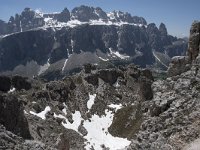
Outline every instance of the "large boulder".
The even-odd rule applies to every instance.
[[[127,138],[131,139],[140,129],[140,126],[142,122],[142,114],[140,108],[140,106],[128,106],[119,110],[115,113],[113,121],[111,125],[108,129],[109,133],[113,135],[114,136],[120,137]]]

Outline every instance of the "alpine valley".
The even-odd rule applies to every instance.
[[[61,13],[44,13],[26,8],[21,14],[17,14],[7,22],[0,21],[0,125],[0,149],[5,150],[198,150],[200,146],[200,21],[194,21],[191,26],[189,38],[177,38],[168,34],[167,29],[162,22],[158,29],[154,23],[148,24],[144,18],[119,11],[107,13],[98,7],[79,6],[70,11],[66,7]]]

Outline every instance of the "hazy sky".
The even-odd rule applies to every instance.
[[[119,10],[131,13],[132,15],[136,15],[144,17],[148,23],[154,22],[158,27],[161,22],[165,23],[168,29],[169,34],[180,36],[184,35],[185,36],[189,36],[189,30],[191,25],[194,20],[200,20],[200,0],[1,0],[0,5],[0,19],[7,21],[11,15],[13,15],[16,13],[20,13],[25,7],[29,7],[33,9],[40,9],[44,12],[60,12],[65,6],[70,10],[77,6],[83,5],[94,6],[94,7],[98,6],[107,12],[114,10]]]

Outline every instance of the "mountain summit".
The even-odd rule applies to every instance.
[[[101,68],[107,66],[118,64],[123,64],[134,63],[143,67],[150,66],[162,68],[166,70],[172,57],[178,55],[182,55],[185,53],[187,46],[187,41],[184,39],[179,39],[168,34],[166,26],[161,22],[159,30],[154,23],[147,24],[146,20],[143,18],[119,11],[115,11],[108,13],[104,12],[101,8],[97,7],[80,6],[73,9],[71,12],[66,8],[59,13],[44,13],[26,8],[21,13],[11,17],[8,23],[0,21],[0,53],[0,72],[7,75],[12,74],[17,74],[30,77],[37,76],[41,76],[49,79],[53,79],[58,77],[62,77],[67,74],[77,71],[85,64],[89,63],[96,64]]]

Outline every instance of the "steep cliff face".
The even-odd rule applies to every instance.
[[[29,63],[34,69],[30,76],[37,75],[43,68],[41,67],[46,65],[46,71],[49,67],[57,64],[59,72],[61,73],[65,70],[66,72],[74,68],[82,66],[85,63],[98,63],[101,61],[107,62],[109,60],[129,60],[143,67],[153,64],[155,60],[152,49],[164,53],[166,45],[165,43],[160,44],[162,37],[163,37],[158,30],[150,29],[150,25],[146,28],[128,24],[120,26],[110,25],[92,25],[84,24],[72,28],[68,27],[64,27],[60,29],[56,28],[50,28],[33,30],[10,35],[1,39],[0,44],[0,50],[2,55],[0,57],[0,68],[1,72],[10,71],[14,71],[16,73],[22,72],[22,65],[24,69]],[[73,67],[72,63],[78,56],[81,62]],[[170,52],[170,56],[174,56],[176,54],[183,53],[180,47],[180,52],[173,53],[173,45]],[[93,55],[91,59],[89,55]]]

